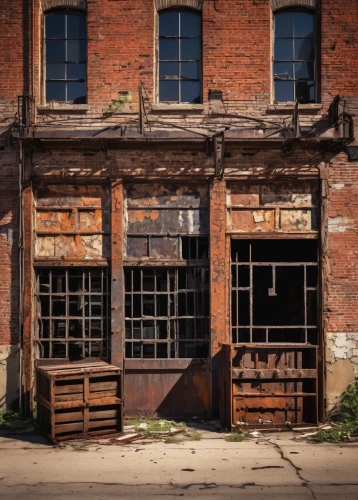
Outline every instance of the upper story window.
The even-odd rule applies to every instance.
[[[46,103],[55,100],[61,102],[68,102],[76,104],[86,104],[86,17],[85,13],[70,11],[54,11],[45,16],[46,74],[45,80],[46,86]]]
[[[316,56],[315,17],[314,13],[299,11],[285,11],[274,14],[274,30],[275,34],[274,45],[274,98],[276,102],[287,102],[312,103],[316,102]]]
[[[159,102],[185,103],[201,103],[201,13],[196,11],[171,10],[159,12]]]

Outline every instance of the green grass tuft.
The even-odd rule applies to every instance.
[[[244,440],[246,436],[245,435],[244,433],[240,432],[232,432],[232,433],[226,436],[225,435],[225,440],[229,442],[240,442]]]

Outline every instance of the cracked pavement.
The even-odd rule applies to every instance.
[[[167,444],[160,442],[137,441],[126,445],[111,445],[104,439],[98,439],[99,442],[69,442],[60,446],[53,446],[36,434],[0,434],[0,499],[55,500],[65,500],[86,499],[91,500],[124,499],[170,499],[174,497],[209,500],[213,498],[242,499],[320,499],[344,497],[348,500],[358,499],[358,443],[326,444],[316,444],[292,440],[298,434],[289,432],[263,434],[260,438],[249,438],[242,442],[226,442],[223,434],[201,430],[202,440]]]

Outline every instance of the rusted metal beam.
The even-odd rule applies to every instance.
[[[24,285],[23,294],[22,340],[22,378],[21,382],[22,386],[22,412],[26,415],[31,414],[33,409],[33,382],[34,360],[33,337],[34,339],[34,306],[33,287],[34,279],[33,262],[34,252],[33,229],[33,218],[34,207],[32,186],[31,184],[23,189],[23,274],[23,281]]]
[[[227,285],[228,260],[226,253],[226,182],[223,180],[214,180],[211,186],[210,193],[210,309],[211,315],[210,319],[211,333],[212,378],[212,409],[214,414],[219,412],[219,353],[222,343],[230,342],[228,337],[227,339],[229,313],[228,308],[226,283]]]
[[[121,180],[112,182],[111,189],[111,229],[112,233],[111,246],[111,332],[112,336],[111,341],[111,362],[116,366],[123,368],[124,330],[124,296],[123,259],[123,214],[124,200],[123,185]]]

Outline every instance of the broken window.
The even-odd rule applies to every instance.
[[[317,245],[316,240],[232,240],[231,249],[231,309],[232,343],[298,343],[318,345],[318,278]]]
[[[86,62],[87,58],[86,39],[86,18],[85,13],[66,10],[54,11],[45,16],[45,44],[46,54],[45,58],[46,68],[46,103],[55,100],[61,102],[71,102],[77,104],[82,104],[86,103]]]
[[[125,286],[125,352],[127,358],[204,358],[208,356],[209,348],[209,295],[208,256],[209,247],[208,230],[208,188],[204,185],[153,184],[130,185],[126,186],[126,243],[124,264]]]
[[[95,357],[108,357],[108,304],[109,298],[107,269],[103,268],[90,269],[86,268],[56,269],[38,269],[36,277],[37,319],[37,333],[36,338],[39,358],[62,358],[72,360]]]
[[[176,10],[167,10],[159,13],[159,102],[188,103],[201,103],[201,13],[196,11]]]
[[[178,358],[207,357],[209,344],[209,289],[208,268],[196,267],[162,268],[125,268],[125,319],[126,358]]]
[[[275,35],[274,44],[274,75],[275,101],[280,102],[289,102],[312,103],[316,102],[316,79],[315,14],[311,12],[303,11],[293,11],[289,11],[279,12],[274,15],[274,31]]]

